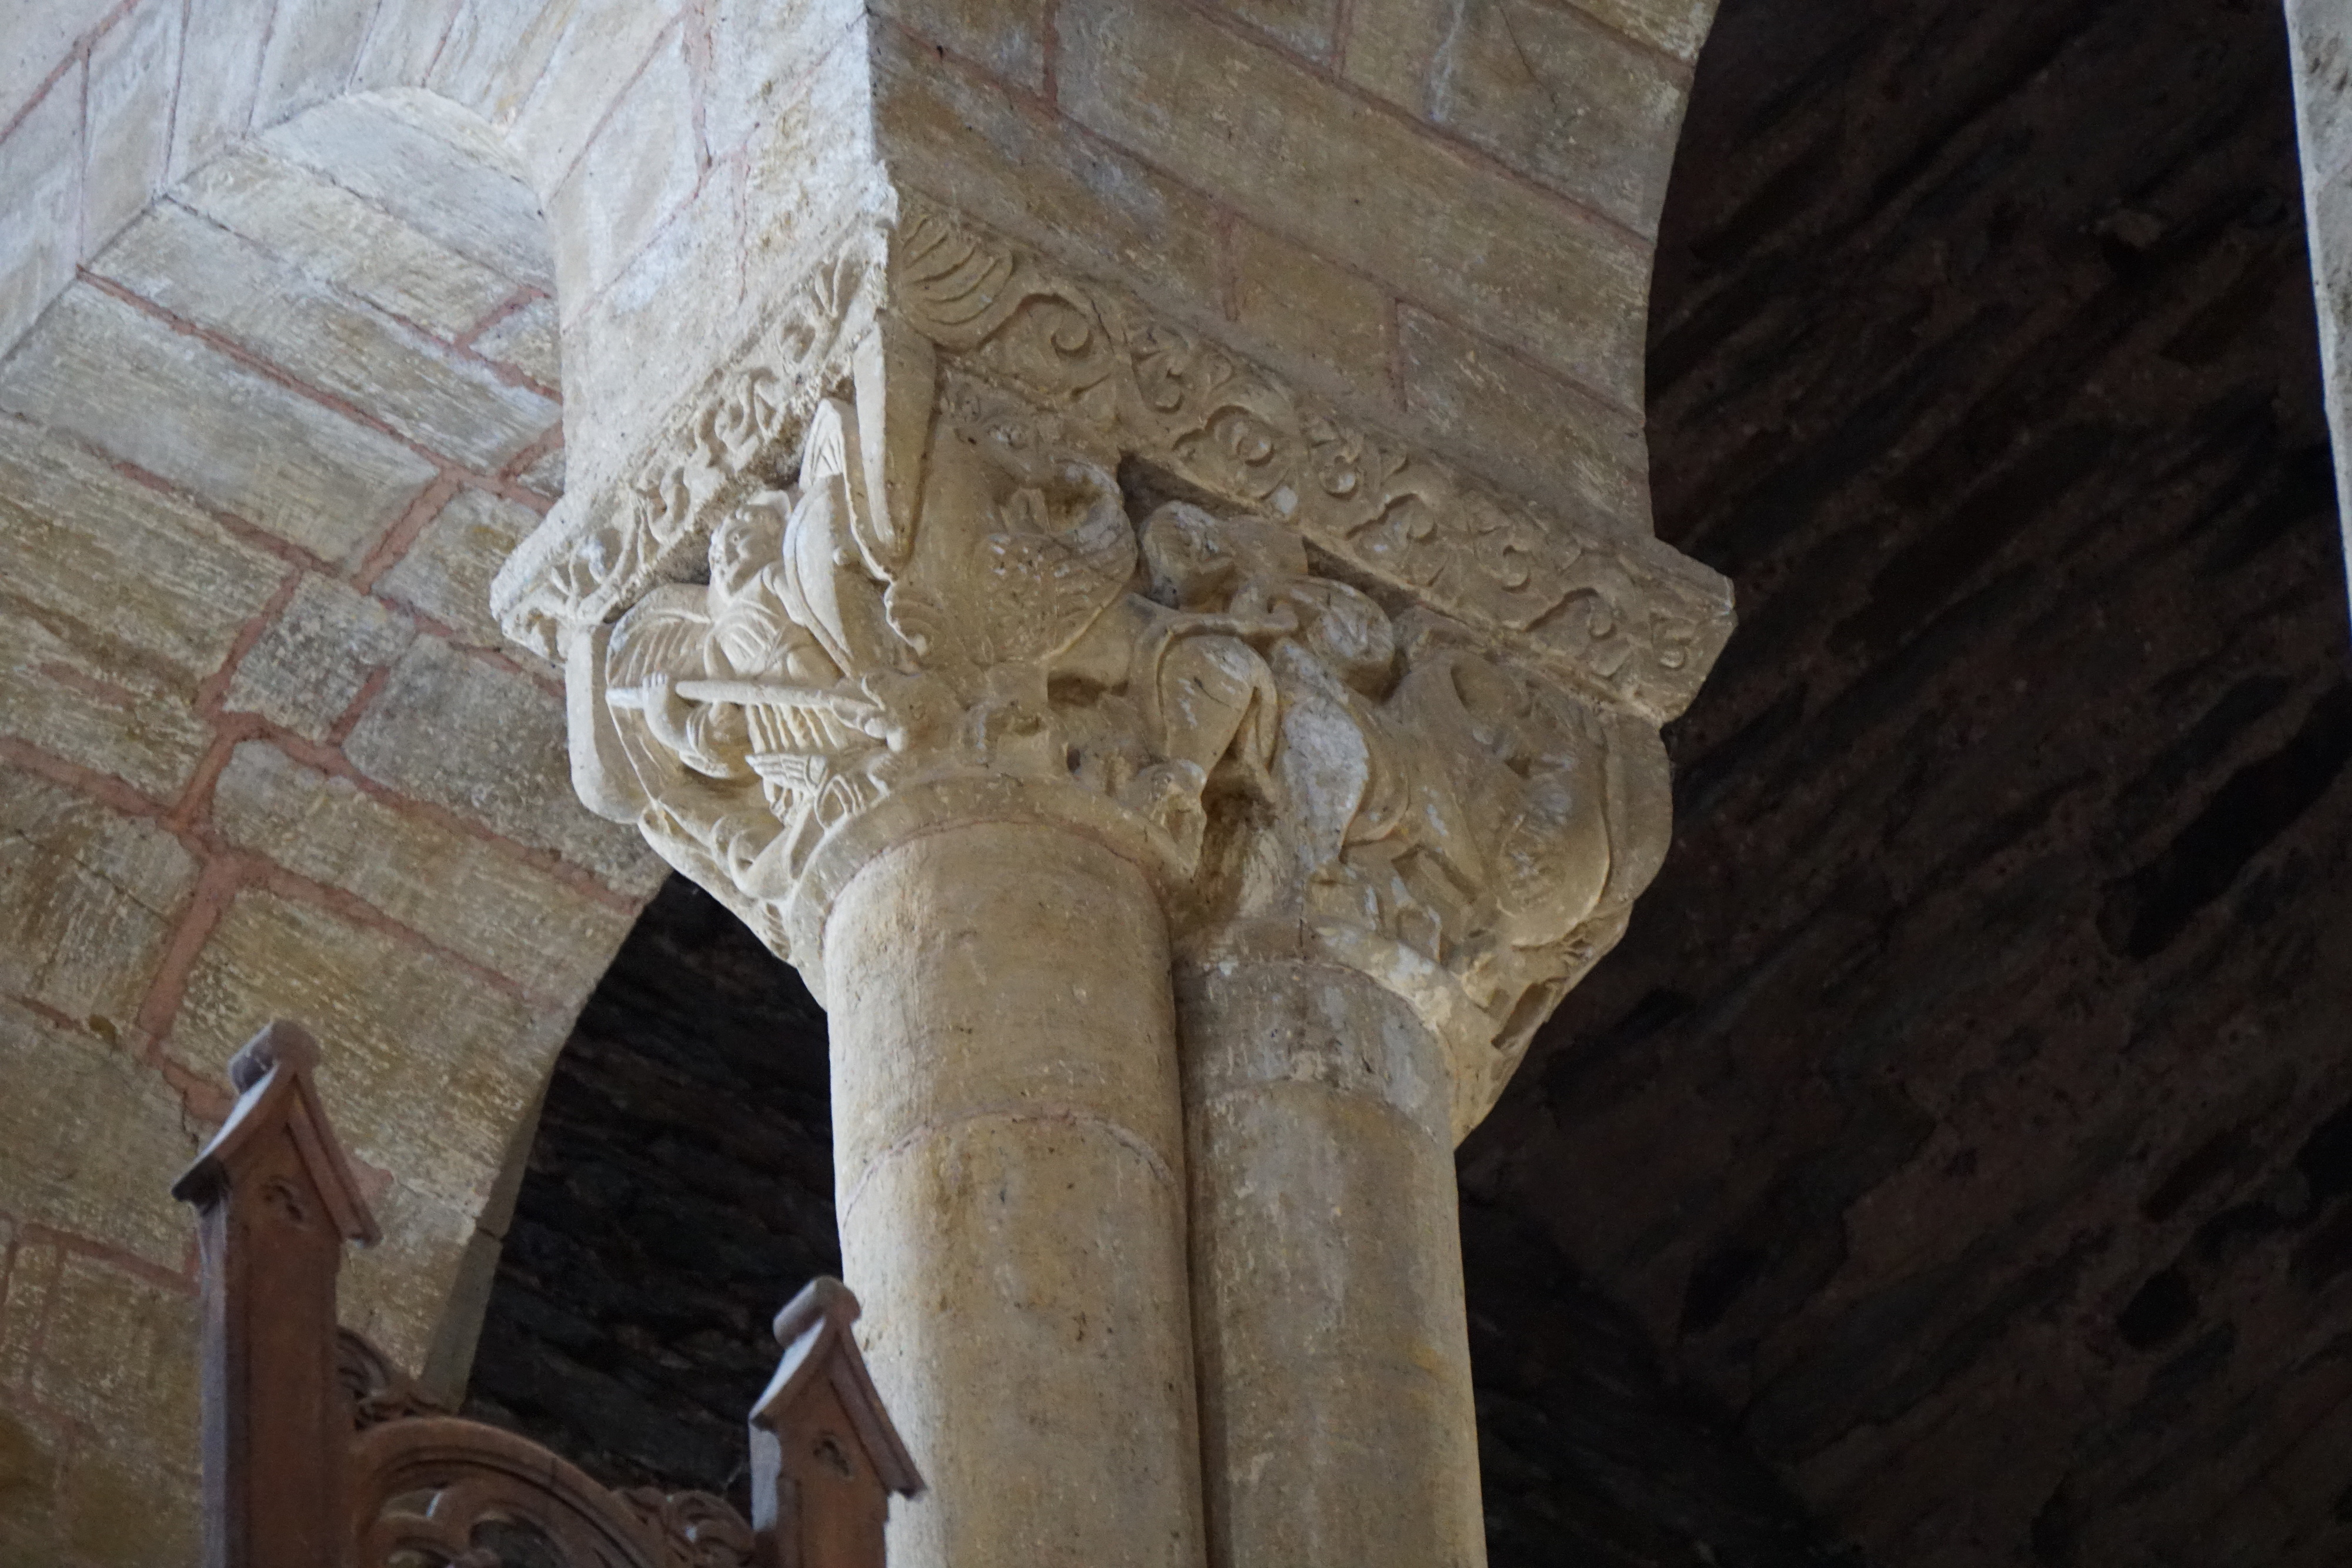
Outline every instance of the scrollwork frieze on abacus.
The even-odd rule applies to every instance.
[[[1596,522],[1540,515],[1420,448],[1348,419],[1193,330],[1156,316],[1128,293],[1084,281],[983,227],[906,198],[895,227],[853,232],[667,425],[663,438],[599,494],[569,497],[502,572],[496,597],[509,635],[551,657],[571,628],[607,621],[655,583],[694,576],[716,517],[751,485],[790,471],[816,400],[848,379],[856,352],[885,315],[934,344],[942,371],[998,388],[1029,407],[1060,444],[1149,461],[1203,495],[1286,523],[1339,570],[1492,634],[1565,682],[1658,723],[1679,713],[1696,693],[1733,625],[1729,587],[1719,576],[1658,542]]]
[[[1496,636],[1561,679],[1658,723],[1686,707],[1727,638],[1734,621],[1728,581],[1665,545],[1594,522],[1539,515],[1421,448],[1354,422],[1197,332],[1153,314],[1130,294],[1083,281],[1018,245],[940,210],[908,203],[891,239],[891,311],[940,347],[947,362],[1057,417],[1061,440],[1150,460],[1208,497],[1283,521],[1336,566]]]
[[[548,658],[559,658],[573,630],[608,622],[657,584],[691,577],[702,570],[705,545],[716,519],[745,495],[790,472],[813,409],[824,392],[846,376],[856,346],[871,329],[887,291],[887,237],[871,226],[852,231],[671,418],[646,449],[621,466],[622,478],[598,488],[570,491],[511,557],[492,586],[492,607],[509,638]]]

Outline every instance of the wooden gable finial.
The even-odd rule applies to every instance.
[[[352,1419],[335,1366],[337,1278],[346,1241],[373,1242],[379,1234],[317,1097],[311,1076],[320,1059],[316,1043],[296,1024],[269,1024],[231,1060],[230,1075],[241,1096],[227,1121],[171,1190],[200,1211],[199,1247],[204,1280],[203,1376],[206,1568],[320,1568],[341,1558],[343,1458]]]
[[[226,1197],[242,1174],[257,1174],[272,1164],[273,1144],[286,1139],[301,1163],[303,1176],[343,1240],[369,1247],[381,1236],[319,1099],[314,1078],[321,1057],[314,1039],[299,1024],[278,1019],[262,1028],[227,1063],[228,1076],[240,1096],[228,1119],[171,1189],[173,1197],[205,1210]]]
[[[884,1531],[890,1495],[915,1496],[924,1485],[871,1380],[851,1329],[861,1310],[855,1295],[838,1280],[822,1276],[804,1288],[774,1321],[775,1334],[785,1352],[777,1373],[751,1412],[753,1524],[765,1568],[883,1568]]]

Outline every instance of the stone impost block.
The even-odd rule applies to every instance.
[[[941,48],[976,65],[990,76],[1032,94],[1045,89],[1050,5],[1047,0],[876,0],[875,9],[929,42],[935,50]]]
[[[1216,207],[1195,189],[1099,140],[1072,133],[1067,124],[955,61],[940,59],[918,39],[887,29],[874,36],[877,112],[894,177],[902,184],[1046,250],[1139,283],[1160,299],[1198,315],[1215,312],[1220,290]]]
[[[537,188],[549,191],[561,184],[596,126],[674,22],[677,7],[674,0],[578,0],[577,4],[548,7],[548,16],[562,15],[565,24],[551,47],[546,64],[514,116],[509,131],[510,141],[521,152]]]
[[[822,75],[844,62],[836,52],[846,40],[866,37],[863,0],[720,0],[709,8],[712,46],[704,108],[706,134],[714,156],[726,159],[762,141],[795,101],[807,98]]]
[[[1640,408],[1649,246],[1613,220],[1576,214],[1556,197],[1486,163],[1187,6],[1135,6],[1110,0],[1073,0],[1059,12],[1061,103],[1080,124],[1160,166],[1181,168],[1252,221],[1294,236],[1415,297],[1523,344],[1538,359],[1626,409]]]
[[[1689,67],[1601,24],[1575,6],[1534,0],[1465,0],[1436,68],[1427,108],[1431,120],[1644,235],[1654,235],[1688,89]]]
[[[1397,309],[1397,378],[1411,414],[1462,459],[1485,473],[1500,476],[1522,493],[1545,496],[1603,517],[1647,517],[1651,508],[1648,462],[1643,421],[1513,354],[1409,305]]]
[[[1389,290],[1371,279],[1341,267],[1256,225],[1235,219],[1230,229],[1228,266],[1235,326],[1292,359],[1316,365],[1324,371],[1328,388],[1372,402],[1391,401],[1398,386],[1399,365],[1391,339],[1397,304]]]
[[[551,217],[557,240],[557,268],[567,298],[587,300],[600,292],[651,238],[656,229],[694,193],[700,176],[700,149],[694,122],[694,97],[681,37],[674,33],[614,105],[565,182],[553,193]]]

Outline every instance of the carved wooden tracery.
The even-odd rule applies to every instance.
[[[888,1497],[919,1492],[922,1482],[873,1388],[853,1334],[856,1301],[836,1280],[814,1281],[776,1320],[783,1363],[751,1416],[753,1520],[709,1493],[607,1489],[537,1443],[440,1409],[361,1337],[336,1327],[336,1280],[345,1242],[372,1243],[378,1234],[316,1092],[317,1045],[298,1027],[279,1021],[260,1032],[229,1064],[240,1099],[226,1123],[173,1191],[199,1209],[205,1316],[203,1354],[205,1568],[881,1568]]]

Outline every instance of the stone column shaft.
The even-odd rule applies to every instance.
[[[925,1472],[929,1491],[898,1511],[889,1531],[892,1568],[1195,1568],[1202,1561],[1197,1427],[1185,1284],[1183,1160],[1167,936],[1156,893],[1139,869],[1091,839],[1053,826],[979,822],[932,831],[882,852],[846,883],[826,925],[838,1202],[846,1277],[868,1306],[862,1327],[876,1384]]]
[[[1450,1082],[1436,1039],[1398,998],[1358,972],[1325,962],[1292,958],[1229,960],[1186,967],[1178,988],[1192,1184],[1192,1268],[1199,1350],[1211,1563],[1217,1568],[1332,1563],[1356,1568],[1473,1568],[1486,1561],[1449,1116]]]

